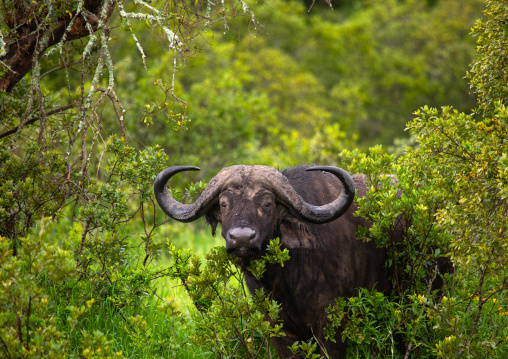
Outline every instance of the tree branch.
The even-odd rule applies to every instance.
[[[59,43],[62,39],[66,42],[88,36],[90,32],[86,25],[87,21],[81,13],[75,19],[65,18],[66,19],[59,18],[54,24],[46,24],[52,28],[48,30],[44,25],[33,31],[31,23],[25,18],[26,22],[12,30],[10,34],[12,38],[7,37],[8,43],[6,47],[6,54],[0,59],[0,63],[8,69],[0,79],[0,90],[11,91],[14,86],[32,69],[33,60],[36,50],[37,44],[43,35],[47,34],[48,38],[47,44],[38,50],[40,56],[49,48]],[[95,20],[87,19],[93,31],[98,30],[99,22],[97,17],[89,17]],[[112,2],[106,12],[107,18],[102,20],[105,22],[109,19],[113,11],[115,2]],[[94,14],[101,14],[103,3],[101,0],[100,6],[93,11]],[[73,20],[70,30],[67,29]],[[20,37],[14,37],[20,34]]]
[[[81,105],[81,101],[77,101],[73,103],[59,108],[51,111],[46,112],[44,117],[50,116],[57,113],[64,111],[71,108],[78,107]],[[0,139],[4,138],[17,132],[19,126],[16,126],[16,127],[1,134],[0,135]],[[23,127],[29,124],[31,124],[41,119],[44,116],[38,116],[29,120],[24,123]]]

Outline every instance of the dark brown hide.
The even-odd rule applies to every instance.
[[[156,183],[159,203],[167,201],[160,206],[166,208],[176,206],[179,220],[194,219],[204,214],[214,231],[220,222],[228,253],[239,256],[249,290],[253,293],[256,289],[263,288],[283,307],[280,313],[283,324],[284,337],[271,339],[281,358],[287,358],[293,356],[288,347],[296,341],[306,341],[314,337],[324,346],[330,358],[345,358],[346,344],[341,341],[341,331],[337,330],[336,343],[324,340],[323,330],[328,317],[324,310],[338,297],[350,297],[358,294],[358,288],[372,289],[375,285],[380,292],[388,289],[388,274],[384,266],[386,255],[385,251],[376,247],[374,243],[365,243],[356,239],[358,226],[369,226],[368,222],[353,215],[357,208],[356,204],[347,204],[347,210],[338,218],[326,223],[317,224],[303,218],[299,209],[305,205],[324,206],[335,201],[342,193],[343,185],[336,175],[321,171],[309,172],[307,167],[298,167],[287,169],[281,174],[273,169],[259,166],[234,166],[223,170],[212,180],[200,199],[196,201],[201,203],[195,208],[181,206],[162,192],[161,185]],[[283,266],[270,264],[261,280],[257,281],[246,269],[251,259],[262,255],[269,241],[276,237],[280,238],[283,246],[289,249],[291,259]],[[274,181],[283,182],[299,195],[301,204],[295,205],[280,195],[280,190],[273,185]],[[363,197],[366,191],[364,175],[353,176],[358,196]],[[172,217],[172,208],[165,212]]]
[[[259,283],[245,270],[246,283],[251,291],[263,287],[283,308],[280,314],[283,321],[286,337],[276,338],[272,341],[280,356],[285,359],[293,354],[286,348],[296,341],[308,340],[315,336],[325,347],[330,358],[345,358],[346,344],[341,341],[341,330],[337,331],[336,343],[324,340],[323,330],[328,318],[324,309],[334,302],[334,298],[355,296],[360,288],[372,289],[376,285],[377,290],[384,291],[389,289],[388,274],[384,266],[386,255],[385,251],[376,247],[374,243],[365,243],[356,239],[358,226],[369,226],[368,222],[353,215],[358,207],[353,203],[346,213],[332,222],[324,224],[314,224],[299,220],[296,216],[282,208],[278,234],[283,244],[289,248],[290,260],[284,266],[270,265]],[[303,199],[315,205],[328,203],[339,195],[342,185],[335,177],[323,172],[306,172],[300,167],[285,170],[283,173]],[[366,192],[364,175],[353,176],[358,197],[363,197]],[[248,265],[249,258],[241,258],[242,266]]]

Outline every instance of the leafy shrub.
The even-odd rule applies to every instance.
[[[98,46],[90,52],[85,42],[69,44],[70,60],[57,51],[36,61],[32,74],[9,92],[0,92],[3,116],[0,152],[0,353],[6,357],[183,357],[188,342],[207,351],[202,356],[272,356],[268,338],[282,334],[277,314],[280,307],[262,292],[248,297],[240,270],[221,248],[211,251],[204,266],[193,253],[170,246],[171,265],[156,266],[165,245],[160,233],[175,233],[177,226],[162,230],[152,192],[153,177],[171,161],[198,161],[197,155],[224,155],[207,169],[222,167],[221,161],[252,161],[281,166],[310,161],[333,161],[337,149],[375,141],[390,142],[409,112],[423,103],[435,106],[447,100],[466,109],[474,105],[462,86],[455,86],[473,50],[462,27],[476,12],[479,1],[362,1],[361,12],[345,12],[338,21],[320,12],[302,19],[305,8],[293,2],[277,2],[277,7],[259,10],[275,40],[246,39],[235,45],[220,43],[203,55],[202,69],[189,63],[173,87],[147,76],[136,81],[138,62],[129,60],[115,66],[115,75],[132,101],[128,115],[112,89],[113,66],[100,61],[109,56],[107,30],[89,41]],[[464,114],[451,108],[421,108],[409,126],[420,146],[397,159],[374,147],[370,152],[344,151],[340,157],[355,171],[366,173],[370,186],[368,196],[359,201],[359,214],[373,222],[373,227],[360,231],[358,240],[372,240],[387,249],[394,293],[362,292],[329,308],[329,334],[345,323],[344,337],[350,341],[349,357],[506,357],[508,353],[508,311],[506,259],[508,176],[505,62],[507,10],[503,1],[487,1],[486,18],[475,25],[479,53],[468,75],[479,100],[476,111]],[[164,297],[158,281],[171,277],[183,282],[196,308],[187,313],[172,298]],[[67,65],[84,55],[82,78],[70,71],[45,88],[38,80],[60,60]],[[253,264],[250,270],[261,276],[265,260],[283,263],[287,258],[274,241],[269,256]],[[402,218],[411,224],[399,244],[388,241],[395,222]],[[291,349],[307,358],[316,358],[319,342],[295,343]],[[169,157],[157,145],[140,151],[125,142],[127,138],[157,141],[167,147]],[[452,276],[440,273],[436,264],[442,256],[450,256],[456,268]],[[191,110],[175,99],[183,113],[170,106],[175,92],[182,91],[182,97],[200,103]],[[160,57],[150,76],[164,78],[171,56]],[[188,200],[205,185],[201,182],[173,193],[181,200]],[[169,132],[167,123],[179,130],[195,126],[196,132]],[[440,292],[432,288],[439,281],[446,283]],[[130,33],[132,25],[124,21],[119,25]],[[108,70],[109,79],[100,79],[103,68]],[[398,175],[396,184],[386,174]],[[212,73],[219,81],[205,80]]]
[[[332,325],[339,326],[341,317],[347,313],[351,319],[346,325],[344,335],[352,344],[349,357],[382,357],[505,358],[508,352],[508,324],[506,316],[508,281],[506,249],[507,177],[506,164],[508,113],[505,105],[506,87],[498,81],[506,48],[505,22],[508,13],[504,1],[487,1],[486,21],[478,21],[473,31],[478,38],[478,55],[469,72],[472,87],[479,93],[478,109],[469,115],[447,107],[439,109],[424,107],[415,112],[416,117],[408,126],[417,139],[418,148],[406,148],[406,154],[398,158],[384,154],[380,146],[367,153],[344,151],[341,156],[353,170],[365,173],[371,186],[366,197],[359,201],[359,214],[373,221],[372,228],[360,232],[360,239],[371,240],[386,248],[392,260],[387,263],[391,269],[394,292],[390,298],[378,293],[361,291],[359,295],[329,309]],[[410,225],[401,243],[391,243],[387,240],[394,229],[393,223],[403,217]],[[449,275],[433,270],[443,255],[449,256],[454,265],[454,273]],[[445,284],[441,291],[432,290],[431,281],[441,277]],[[398,179],[395,183],[387,174],[395,174]]]
[[[252,296],[248,295],[242,272],[234,256],[227,255],[224,246],[213,248],[205,257],[206,263],[202,267],[200,258],[188,250],[179,250],[170,244],[169,250],[173,258],[171,266],[172,276],[180,280],[194,303],[196,310],[192,311],[190,318],[194,323],[194,332],[191,338],[192,343],[205,348],[216,356],[260,358],[269,355],[273,355],[274,350],[270,346],[270,338],[285,335],[281,330],[282,325],[278,317],[280,306],[265,293],[258,291]],[[249,269],[254,276],[261,277],[264,271],[266,263],[278,263],[283,266],[285,261],[289,259],[287,248],[281,251],[279,239],[272,240],[266,255],[254,262]]]

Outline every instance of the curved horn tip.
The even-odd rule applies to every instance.
[[[193,166],[171,166],[173,167],[169,167],[162,171],[168,170],[166,169],[171,169],[177,173],[179,172],[186,171],[199,171],[200,169],[199,167]]]
[[[159,173],[156,179],[156,181],[160,179],[161,178],[165,177],[166,174],[171,173],[172,175],[185,171],[199,171],[200,169],[199,167],[191,166],[174,166],[166,168]]]
[[[331,170],[339,170],[343,171],[347,173],[348,172],[338,167],[332,166],[326,166],[314,165],[305,169],[307,171],[325,171],[327,172]]]
[[[200,169],[199,167],[191,166],[172,166],[174,167],[169,167],[163,170],[157,175],[155,180],[154,185],[155,192],[163,192],[167,181],[174,175],[180,172],[187,171],[199,171]]]
[[[168,180],[174,175],[180,172],[187,171],[197,171],[201,168],[192,166],[172,166],[174,167],[169,167],[160,172],[157,176],[154,183],[154,190],[155,198],[162,210],[170,217],[183,222],[189,222],[195,220],[201,215],[199,212],[202,200],[200,202],[192,204],[188,205],[179,203],[170,195],[166,186]]]
[[[306,171],[321,171],[328,172],[334,174],[340,174],[344,176],[350,176],[350,174],[348,172],[341,168],[332,166],[314,166],[306,169]]]
[[[354,193],[355,191],[355,185],[353,180],[350,174],[346,171],[340,168],[332,166],[314,166],[306,169],[306,171],[322,171],[327,172],[333,174],[339,178],[346,186],[346,189],[349,190]]]

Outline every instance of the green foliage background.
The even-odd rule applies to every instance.
[[[123,49],[115,54],[120,65],[117,71],[119,83],[127,83],[118,91],[124,96],[134,91],[139,95],[128,104],[128,135],[142,138],[145,145],[158,144],[182,163],[202,166],[203,178],[209,178],[226,165],[242,163],[259,163],[282,168],[301,163],[336,162],[337,149],[361,147],[380,143],[390,147],[396,138],[406,138],[405,125],[418,107],[450,105],[467,112],[476,105],[464,75],[474,55],[474,41],[469,34],[473,22],[481,13],[481,3],[477,1],[443,1],[433,5],[418,1],[363,1],[351,6],[340,7],[334,11],[317,8],[309,13],[303,3],[277,0],[256,9],[256,17],[263,26],[244,32],[231,30],[223,37],[224,24],[217,24],[218,31],[205,33],[195,43],[201,51],[178,68],[175,93],[189,104],[186,113],[188,130],[176,134],[169,131],[164,121],[166,113],[150,116],[154,123],[146,128],[139,120],[141,114],[156,113],[156,102],[163,93],[154,83],[158,78],[167,83],[172,75],[168,70],[172,54],[157,52],[158,48],[146,50],[149,72],[141,71],[141,61],[135,52],[128,56]],[[181,114],[178,107],[172,110]]]
[[[228,22],[217,21],[193,40],[192,55],[179,63],[173,74],[173,54],[158,43],[158,31],[150,22],[122,23],[108,43],[114,68],[115,96],[123,99],[124,117],[118,121],[118,106],[97,102],[98,127],[83,132],[75,147],[70,146],[70,133],[79,133],[79,110],[46,119],[47,136],[41,139],[39,123],[28,125],[14,135],[0,138],[0,356],[5,357],[110,357],[185,358],[208,357],[276,357],[268,338],[281,335],[277,320],[278,305],[263,293],[248,296],[237,264],[221,248],[221,239],[209,237],[203,223],[181,225],[164,219],[153,198],[152,184],[157,172],[170,165],[200,165],[200,176],[183,175],[172,183],[175,197],[190,202],[206,185],[196,179],[209,180],[221,167],[241,163],[284,167],[304,163],[340,165],[367,176],[371,188],[367,197],[359,201],[359,214],[373,222],[373,228],[359,232],[359,240],[372,240],[389,250],[394,294],[361,291],[357,297],[339,300],[329,308],[330,339],[346,314],[350,318],[343,335],[350,343],[348,358],[505,358],[508,354],[508,278],[507,274],[508,123],[506,73],[508,9],[504,0],[468,0],[406,1],[384,0],[341,1],[332,10],[317,3],[308,14],[308,4],[292,0],[275,0],[266,4],[248,3],[258,22],[253,22],[249,12]],[[92,70],[82,80],[71,70],[42,78],[40,88],[47,110],[75,101],[82,83],[93,84]],[[28,108],[40,115],[28,102],[42,99],[23,95],[37,75],[31,73],[10,92],[1,92],[2,115],[1,133],[19,125]],[[444,255],[452,257],[456,273],[444,276],[443,291],[431,291],[431,282],[442,275],[435,271],[435,261]],[[283,264],[288,254],[274,241],[268,255],[250,269],[261,276],[266,262]],[[401,214],[411,223],[401,244],[389,243],[388,238]],[[319,358],[319,342],[297,343],[291,349],[306,358]],[[55,51],[40,61],[41,74],[57,66],[61,59]],[[68,169],[85,145],[89,162]],[[87,42],[76,40],[69,52],[80,55]],[[111,80],[105,71],[95,86],[107,88]],[[146,70],[131,31],[144,47]],[[91,55],[86,65],[92,69],[100,56]],[[266,312],[276,324],[272,327],[262,320]],[[396,184],[385,174],[397,174]]]

